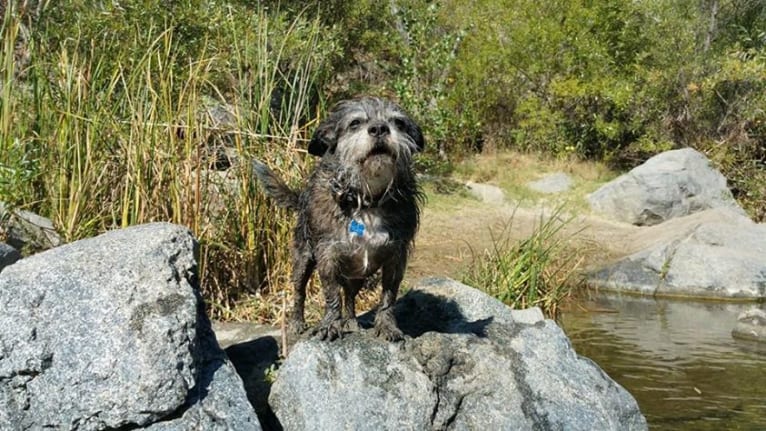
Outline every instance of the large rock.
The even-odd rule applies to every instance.
[[[16,249],[12,247],[7,244],[0,242],[0,272],[7,266],[12,264],[21,258],[20,253]]]
[[[81,430],[146,428],[168,430],[206,429],[261,429],[244,392],[241,381],[219,347],[205,315],[197,284],[195,253],[196,244],[188,229],[168,224],[151,224],[107,233],[98,237],[69,244],[24,259],[0,272],[0,415],[0,430],[43,429]]]
[[[561,330],[554,322],[544,319],[539,309],[514,311],[479,291],[450,280],[431,279],[421,283],[397,302],[396,313],[401,328],[409,337],[401,344],[383,342],[366,333],[350,335],[333,343],[310,340],[298,342],[284,363],[271,390],[270,403],[283,427],[290,430],[317,429],[393,430],[478,429],[509,429],[627,430],[648,428],[632,396],[589,360],[578,356]]]
[[[2,202],[0,202],[0,231],[4,231],[7,237],[6,242],[13,247],[24,252],[25,255],[58,246],[62,243],[62,239],[57,233],[51,220],[26,210],[12,209]]]
[[[740,314],[738,317],[736,326],[732,332],[732,335],[737,338],[755,341],[766,342],[766,311],[757,308],[753,308]]]
[[[702,154],[690,148],[661,153],[651,158],[641,165],[603,186],[587,197],[593,210],[613,219],[637,225],[654,225],[675,217],[683,216],[707,209],[722,207],[745,214],[733,198],[722,174],[710,166],[710,161]]]
[[[744,298],[759,299],[766,298],[766,225],[755,223],[738,213],[723,209],[714,209],[669,221],[663,224],[643,229],[632,238],[626,238],[626,243],[645,241],[645,248],[615,262],[589,272],[588,281],[591,285],[608,290],[629,291],[650,295],[658,295],[716,298]]]

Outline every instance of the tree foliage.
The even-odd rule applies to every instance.
[[[509,148],[608,161],[622,167],[632,166],[661,151],[691,145],[707,153],[729,180],[736,196],[758,220],[766,219],[766,3],[761,0],[431,0],[373,0],[308,2],[295,0],[163,0],[57,1],[0,0],[0,200],[50,216],[69,241],[115,227],[155,220],[168,220],[188,225],[202,238],[205,269],[202,276],[218,304],[232,304],[240,293],[285,276],[287,250],[279,247],[288,231],[284,215],[270,213],[249,182],[246,168],[236,172],[241,181],[217,215],[211,209],[222,205],[204,192],[205,138],[221,131],[200,113],[213,104],[231,110],[237,124],[231,140],[242,154],[266,156],[295,181],[311,162],[298,150],[328,106],[343,98],[367,93],[396,99],[422,124],[429,144],[418,169],[428,171],[449,169],[449,160],[474,151]]]

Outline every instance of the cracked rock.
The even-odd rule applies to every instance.
[[[242,383],[216,341],[199,295],[196,272],[195,241],[188,229],[170,224],[158,223],[120,230],[55,248],[18,261],[0,272],[0,430],[49,429],[66,430],[137,429],[144,428],[168,430],[219,429],[258,430],[260,426],[246,398]]]
[[[376,339],[368,332],[352,334],[333,342],[306,340],[297,343],[279,371],[270,396],[270,405],[285,430],[328,429],[381,430],[508,429],[643,430],[648,428],[634,398],[591,361],[576,354],[562,331],[554,322],[544,319],[539,309],[512,310],[482,292],[448,279],[430,279],[422,282],[396,303],[396,315],[401,328],[407,336],[403,343],[389,343]]]
[[[593,210],[609,218],[637,225],[648,226],[658,224],[670,219],[687,215],[713,208],[725,208],[744,216],[745,212],[735,201],[724,176],[710,165],[710,161],[701,153],[691,148],[685,148],[661,153],[651,158],[644,163],[593,192],[587,198]]]
[[[587,275],[589,284],[606,290],[627,291],[648,295],[663,295],[710,298],[766,299],[766,225],[755,223],[746,217],[723,208],[718,208],[671,220],[656,226],[644,228],[638,231],[635,238],[628,238],[625,243],[644,242],[648,244],[635,253],[591,271]]]

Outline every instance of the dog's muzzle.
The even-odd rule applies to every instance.
[[[367,130],[369,135],[375,138],[379,139],[384,137],[390,134],[390,127],[386,122],[382,121],[375,121],[368,125],[368,129]]]

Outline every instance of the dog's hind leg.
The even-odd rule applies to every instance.
[[[325,301],[325,313],[323,317],[316,327],[311,332],[315,338],[322,340],[333,340],[342,336],[343,330],[343,323],[341,311],[341,286],[339,282],[339,277],[335,265],[331,263],[323,265],[321,259],[317,269],[320,277]]]
[[[293,269],[291,279],[294,289],[293,296],[293,307],[290,319],[290,329],[294,334],[299,334],[305,331],[306,327],[304,314],[306,294],[306,286],[316,265],[316,262],[311,254],[310,250],[303,250],[297,247],[293,249],[292,257]]]
[[[343,289],[344,295],[343,302],[344,318],[343,316],[344,324],[344,330],[351,332],[358,332],[360,328],[356,318],[355,301],[356,296],[361,289],[364,283],[364,279],[351,279],[344,283]]]
[[[389,341],[400,341],[403,337],[403,333],[398,327],[393,310],[393,306],[396,300],[398,290],[404,275],[407,259],[407,249],[403,248],[397,256],[397,258],[391,259],[382,267],[382,294],[375,318],[374,327],[374,334],[379,337]]]

